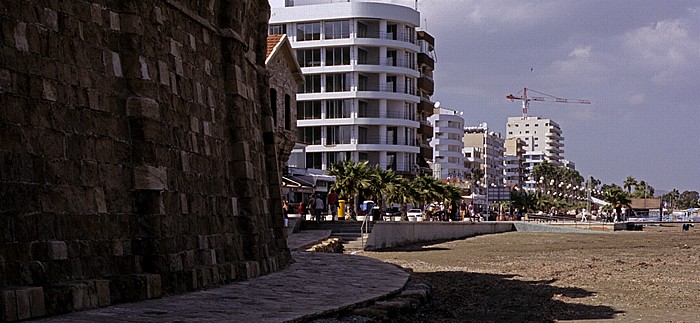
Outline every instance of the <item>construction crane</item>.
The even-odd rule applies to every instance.
[[[511,94],[505,97],[511,101],[518,100],[522,101],[522,107],[523,119],[527,118],[528,114],[528,110],[530,101],[539,101],[561,103],[591,104],[590,100],[570,99],[566,99],[557,97],[530,89],[524,87],[522,91],[522,96],[518,96]],[[536,93],[543,96],[528,96],[527,93],[528,91]]]

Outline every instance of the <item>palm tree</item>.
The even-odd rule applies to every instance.
[[[410,203],[415,204],[419,202],[416,197],[416,193],[409,181],[401,177],[397,177],[390,190],[387,190],[386,198],[388,203],[396,203],[400,205],[402,216],[401,214],[402,220],[408,220],[407,215],[407,204]]]
[[[328,174],[336,177],[336,182],[331,185],[331,188],[337,191],[340,197],[346,198],[350,207],[350,211],[348,215],[353,219],[355,219],[356,213],[355,196],[369,190],[372,184],[371,178],[372,178],[370,167],[367,166],[368,162],[364,161],[357,163],[351,160],[346,160],[340,163],[332,164]]]
[[[631,194],[631,191],[632,187],[636,187],[638,184],[637,180],[634,177],[628,176],[625,180],[623,184],[623,187],[628,190],[628,194]]]

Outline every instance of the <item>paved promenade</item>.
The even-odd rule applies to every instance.
[[[294,262],[284,270],[261,277],[216,288],[158,299],[126,304],[121,304],[98,309],[45,318],[44,322],[277,322],[298,321],[333,312],[360,303],[384,297],[403,289],[410,275],[395,266],[365,257],[343,254],[332,254],[292,251]],[[288,243],[291,251],[327,238],[331,231],[312,230],[291,234]]]

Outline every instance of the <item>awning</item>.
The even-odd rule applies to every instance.
[[[314,193],[314,185],[306,181],[295,176],[288,176],[284,175],[286,176],[282,176],[282,188],[287,189],[292,192],[310,193]]]

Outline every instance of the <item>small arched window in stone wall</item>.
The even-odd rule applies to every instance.
[[[277,125],[277,92],[276,90],[271,88],[270,91],[270,102],[274,124]]]
[[[285,130],[291,130],[291,97],[289,94],[285,94],[285,101],[284,120],[284,124]]]

